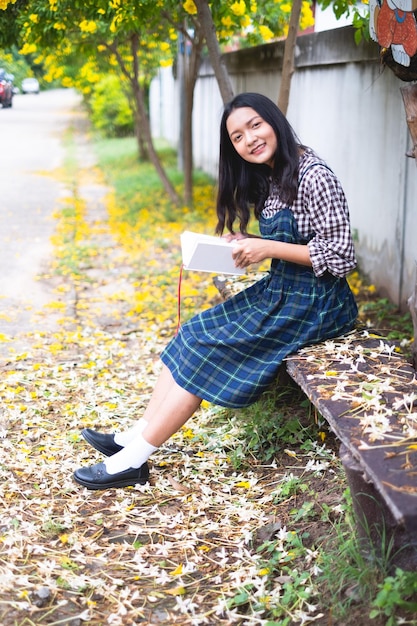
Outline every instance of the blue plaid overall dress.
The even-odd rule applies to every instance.
[[[261,280],[222,303],[195,316],[185,323],[161,354],[162,361],[169,369],[178,385],[195,395],[220,406],[240,408],[255,402],[274,380],[283,359],[300,348],[350,331],[355,324],[357,307],[346,279],[334,276],[328,272],[317,278],[311,268],[273,258],[269,274]],[[300,236],[294,215],[289,207],[276,212],[272,218],[260,218],[261,237],[292,243],[304,244],[308,241]]]

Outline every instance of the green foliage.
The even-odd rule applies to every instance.
[[[14,76],[13,84],[20,87],[22,81],[25,77],[34,75],[25,58],[17,52],[16,48],[13,47],[12,49],[6,52],[2,51],[0,53],[0,67],[6,70],[10,74]]]
[[[369,41],[369,6],[367,2],[358,2],[355,0],[318,0],[318,4],[324,9],[331,7],[336,18],[339,19],[344,16],[346,17],[351,16],[352,20],[352,24],[355,30],[354,35],[355,43],[358,44],[363,40]]]
[[[294,619],[294,615],[306,616],[306,609],[311,612],[316,610],[311,601],[314,595],[311,573],[304,568],[297,569],[297,562],[305,560],[307,552],[299,536],[295,532],[282,529],[276,535],[276,539],[268,540],[262,543],[256,550],[259,557],[257,577],[250,579],[235,592],[237,593],[226,601],[228,610],[239,609],[239,613],[258,614],[274,618],[265,623],[270,626],[288,626],[300,620]]]
[[[311,405],[299,389],[292,385],[287,387],[278,387],[263,395],[260,400],[249,407],[241,410],[238,417],[241,436],[241,442],[231,455],[233,464],[238,467],[242,459],[249,456],[255,456],[258,461],[268,463],[275,457],[277,450],[296,445],[307,446],[311,438],[316,438],[313,431],[317,430],[314,424],[306,420],[306,424],[300,423],[300,412],[304,411],[307,417]],[[293,413],[292,408],[297,405],[297,411]]]
[[[91,114],[91,119],[95,128],[107,137],[121,137],[133,134],[134,128],[134,123],[132,111],[127,98],[122,89],[120,79],[114,75],[107,75],[100,80],[95,86],[90,100]]]
[[[417,575],[413,572],[406,572],[398,567],[395,572],[395,576],[388,576],[379,586],[379,590],[375,599],[372,603],[373,608],[370,614],[371,620],[382,616],[389,617],[386,626],[395,626],[400,623],[397,619],[399,608],[413,614],[417,613]]]
[[[379,298],[364,303],[360,308],[361,317],[375,329],[379,331],[391,341],[401,342],[404,351],[406,352],[407,343],[410,343],[413,337],[413,326],[410,311],[400,312],[397,306],[391,302],[388,298]]]

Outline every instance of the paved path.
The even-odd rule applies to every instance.
[[[53,90],[34,95],[19,95],[15,97],[12,109],[0,109],[0,133],[2,148],[0,167],[0,333],[11,337],[33,330],[32,323],[33,312],[38,310],[54,298],[48,287],[36,278],[46,268],[52,253],[50,239],[55,227],[53,213],[58,208],[59,200],[66,192],[63,184],[57,175],[57,168],[62,166],[65,153],[63,144],[65,131],[70,125],[74,113],[79,108],[80,98],[72,90]]]

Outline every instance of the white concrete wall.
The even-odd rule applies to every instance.
[[[400,88],[403,83],[388,69],[382,70],[379,63],[377,45],[370,43],[357,47],[354,43],[352,30],[348,28],[300,37],[287,117],[302,142],[312,147],[326,160],[342,181],[348,198],[360,267],[381,292],[395,303],[404,305],[412,290],[415,278],[417,219],[417,163],[404,155],[411,145]],[[194,129],[194,164],[216,177],[218,158],[218,130],[222,107],[218,87],[209,65],[204,64],[196,87],[193,119]],[[259,91],[277,101],[283,48],[282,43],[231,53],[226,59],[236,92]],[[169,69],[160,80],[162,88],[153,84],[151,93],[153,130],[170,140],[174,146],[178,143],[177,105],[178,95]],[[163,97],[156,98],[159,89],[163,91]]]

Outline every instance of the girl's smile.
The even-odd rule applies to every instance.
[[[233,110],[230,114],[227,120],[226,125],[230,138],[234,147],[240,156],[248,162],[260,164],[267,164],[272,168],[278,144],[276,135],[271,125],[266,122],[255,110],[249,107],[241,107]]]

